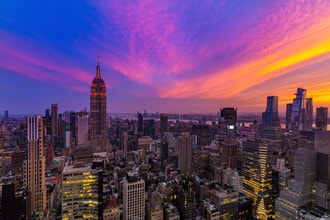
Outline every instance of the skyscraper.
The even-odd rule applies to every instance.
[[[278,104],[278,97],[276,96],[268,96],[267,99],[267,103],[266,110],[263,114],[263,124],[269,126],[280,126],[279,121]]]
[[[297,93],[295,94],[296,96],[293,100],[291,111],[291,115],[289,117],[288,114],[288,109],[289,111],[288,106],[287,104],[286,122],[286,126],[297,134],[300,132],[298,131],[306,130],[310,130],[312,129],[313,109],[312,98],[306,98],[306,89],[301,88],[297,88]],[[290,119],[290,121],[288,124],[288,119]]]
[[[161,114],[160,117],[160,133],[163,137],[164,133],[168,131],[168,116],[165,114]]]
[[[51,107],[51,133],[52,143],[54,148],[57,147],[58,141],[58,108],[57,104],[52,104]]]
[[[138,113],[138,129],[137,127],[138,134],[143,135],[144,130],[143,121],[143,115],[140,113]]]
[[[180,137],[179,136],[178,141],[179,163],[179,168],[183,174],[188,175],[192,174],[191,173],[192,157],[192,149],[193,139],[190,135],[189,133],[182,133]]]
[[[71,139],[72,145],[72,146],[76,146],[76,112],[72,111],[70,113],[70,127],[71,135],[72,141]]]
[[[82,111],[78,113],[77,124],[77,145],[80,146],[87,143],[88,139],[88,125],[89,115],[87,111]]]
[[[45,175],[45,158],[43,154],[43,130],[44,130],[42,117],[38,116],[33,116],[27,118],[27,128],[28,150],[28,160],[24,162],[24,184],[27,188],[31,195],[31,213],[39,213],[43,215],[46,208],[46,198]]]
[[[4,119],[7,120],[9,119],[9,114],[8,110],[5,110],[4,115]]]
[[[303,130],[312,130],[313,118],[313,102],[312,98],[307,98],[306,101],[306,111],[304,121],[304,125]]]
[[[224,119],[225,126],[224,124],[224,126],[226,130],[226,134],[229,139],[236,136],[237,130],[237,124],[236,126],[237,120],[237,108],[234,108],[228,107],[220,110],[220,117]],[[219,121],[221,121],[220,119]]]
[[[290,128],[291,122],[292,105],[292,104],[293,103],[288,103],[286,106],[286,121],[285,128],[288,129]]]
[[[269,219],[272,215],[273,207],[271,198],[272,182],[272,177],[271,156],[272,152],[271,148],[272,142],[268,141],[259,140],[255,139],[256,140],[248,140],[243,143],[242,166],[242,173],[243,193],[244,193],[253,199],[253,214],[261,219]]]
[[[96,75],[92,82],[91,88],[90,99],[90,140],[95,152],[106,151],[108,150],[109,144],[107,136],[106,123],[106,104],[107,100],[106,95],[106,87],[105,83],[101,77],[100,68],[100,63],[98,58],[98,62],[96,68]]]
[[[145,181],[140,177],[139,177],[137,173],[135,173],[131,172],[125,175],[127,176],[123,178],[123,219],[126,220],[134,219],[137,220],[144,220],[145,218]]]
[[[62,219],[101,219],[103,212],[103,174],[102,169],[98,169],[94,168],[89,165],[82,163],[76,163],[72,166],[67,166],[63,168],[62,183]]]
[[[328,108],[326,107],[318,107],[316,110],[316,129],[321,130],[327,130],[328,118]]]

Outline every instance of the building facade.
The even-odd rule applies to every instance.
[[[76,163],[73,165],[64,167],[62,177],[62,219],[102,219],[103,215],[103,176],[102,170],[94,169],[89,165],[82,163]]]
[[[144,220],[145,218],[145,181],[135,173],[128,173],[123,179],[123,219],[126,220]]]
[[[253,215],[261,219],[267,219],[272,216],[273,208],[271,197],[272,183],[272,175],[271,156],[272,152],[271,149],[272,142],[270,141],[253,139],[249,139],[243,142],[242,167],[242,173],[243,193],[252,198],[253,200]]]
[[[33,116],[27,118],[27,128],[28,150],[28,158],[26,162],[25,160],[23,165],[24,169],[24,184],[30,193],[31,195],[31,213],[37,214],[41,216],[44,214],[46,207],[46,197],[45,174],[45,158],[43,148],[43,132],[44,130],[42,116]]]

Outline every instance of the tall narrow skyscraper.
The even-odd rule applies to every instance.
[[[51,132],[52,144],[54,148],[57,147],[58,141],[58,108],[57,104],[52,104],[51,107]]]
[[[35,213],[39,213],[42,217],[46,208],[46,198],[45,175],[45,158],[43,154],[43,130],[44,130],[42,117],[38,116],[34,116],[32,117],[28,117],[27,122],[27,128],[28,150],[28,160],[24,162],[24,186],[26,186],[28,190],[31,194],[31,212],[37,214]]]
[[[306,111],[305,115],[304,124],[303,130],[312,130],[313,118],[313,102],[312,98],[307,98],[306,101]]]
[[[193,139],[188,132],[184,132],[186,133],[182,133],[178,140],[179,162],[178,160],[179,166],[179,168],[183,174],[188,175],[190,175],[192,170],[191,166],[192,164],[192,149]]]
[[[140,220],[144,220],[145,218],[145,182],[137,173],[129,172],[123,179],[123,219],[126,220],[133,219]]]
[[[272,182],[272,169],[271,165],[272,143],[271,141],[259,140],[255,139],[255,140],[250,139],[243,142],[242,167],[242,180],[243,192],[251,198],[253,199],[253,214],[260,219],[269,219],[272,215],[273,207],[271,198]]]
[[[168,116],[165,114],[161,114],[160,117],[160,133],[163,137],[164,133],[168,131]]]
[[[316,110],[316,129],[321,130],[327,130],[328,118],[328,108],[326,107],[318,107]]]
[[[106,87],[105,83],[101,77],[100,66],[100,62],[98,57],[98,62],[96,68],[96,75],[92,82],[91,88],[90,99],[90,140],[95,152],[108,151],[109,142],[108,142],[106,126],[106,104],[107,100],[106,95]]]
[[[292,104],[293,103],[288,103],[286,106],[286,121],[285,128],[288,129],[290,128],[291,122],[292,105]]]
[[[263,124],[269,126],[280,126],[279,120],[278,105],[278,97],[276,96],[268,96],[267,99],[267,103],[266,110],[263,114]]]

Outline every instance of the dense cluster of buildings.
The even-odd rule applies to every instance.
[[[306,89],[298,88],[292,104],[287,104],[285,126],[281,126],[278,108],[278,96],[267,96],[266,109],[261,115],[261,120],[240,121],[238,117],[238,109],[230,107],[222,108],[210,123],[202,116],[197,116],[192,120],[174,120],[167,114],[157,114],[150,117],[146,112],[137,114],[135,118],[129,119],[108,117],[106,111],[106,86],[101,77],[99,61],[96,68],[96,75],[91,85],[90,102],[90,111],[66,112],[59,114],[57,104],[51,104],[51,110],[47,109],[44,116],[10,117],[7,111],[1,121],[0,134],[0,215],[2,219],[148,219],[152,220],[201,219],[213,220],[222,219],[330,219],[330,133],[327,129],[328,108],[318,106],[314,119],[312,98],[306,98]]]

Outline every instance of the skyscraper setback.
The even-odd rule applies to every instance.
[[[292,108],[287,108],[291,105],[287,104],[286,122],[286,126],[289,130],[290,129],[296,133],[303,130],[310,130],[312,129],[313,109],[312,98],[306,98],[306,93],[307,95],[306,89],[301,88],[297,88],[297,92],[295,95],[297,96],[293,99]],[[289,112],[287,111],[291,111],[291,113]]]
[[[96,68],[96,75],[92,82],[91,88],[90,99],[90,141],[94,149],[94,152],[107,151],[109,145],[107,137],[106,122],[106,105],[107,101],[106,94],[106,87],[105,83],[101,77],[99,56],[98,61]]]

